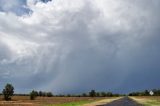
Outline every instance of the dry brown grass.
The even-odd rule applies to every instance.
[[[106,98],[102,100],[96,101],[92,103],[89,103],[82,106],[97,106],[104,105],[108,103],[112,102],[121,98],[123,97],[109,97],[111,98]]]
[[[140,103],[144,105],[145,106],[160,106],[160,96],[139,96],[135,97],[129,97]]]
[[[96,98],[86,97],[38,97],[34,100],[30,100],[29,96],[14,96],[12,97],[12,101],[4,101],[2,98],[2,96],[0,96],[0,106],[41,106],[49,104],[58,104],[71,102],[82,101],[91,101],[100,100],[104,98],[100,98],[94,97]]]

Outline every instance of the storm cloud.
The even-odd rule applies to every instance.
[[[159,23],[160,15],[159,11],[160,1],[158,0],[133,0],[135,1],[127,0],[56,0],[40,2],[40,0],[27,0],[22,3],[17,0],[12,0],[15,1],[8,6],[7,2],[6,5],[0,5],[0,84],[1,88],[5,83],[10,82],[15,86],[17,92],[28,92],[33,89],[42,90],[49,90],[55,93],[75,93],[86,92],[92,89],[102,91],[111,91],[121,93],[126,93],[131,91],[156,88],[160,87],[159,83],[160,69],[160,46],[159,48],[160,42],[160,27]],[[28,10],[21,10],[20,16],[16,11],[20,11],[20,6]],[[16,7],[15,12],[11,9]],[[5,0],[0,0],[1,3]]]

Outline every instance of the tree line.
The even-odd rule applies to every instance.
[[[123,96],[119,94],[114,94],[111,92],[96,92],[95,90],[91,90],[91,91],[87,93],[77,94],[78,95],[74,94],[65,94],[67,95],[64,94],[54,95],[50,92],[35,91],[33,90],[30,94],[30,99],[33,100],[38,96],[42,96],[53,97],[114,97]]]
[[[124,96],[126,95],[119,94],[115,94],[111,92],[97,92],[94,90],[89,91],[91,92],[85,93],[84,93],[76,95],[66,94],[68,95],[59,94],[61,95],[53,95],[52,92],[39,91],[33,90],[28,94],[14,94],[14,88],[12,84],[6,84],[2,92],[3,96],[4,96],[4,100],[11,100],[11,96],[15,95],[16,96],[29,96],[30,98],[30,100],[34,100],[35,98],[39,96],[40,97],[113,97]],[[160,89],[155,89],[151,90],[152,91],[147,90],[140,92],[132,92],[127,95],[130,96],[160,96]]]
[[[66,94],[53,95],[53,93],[51,92],[39,91],[33,90],[28,94],[14,94],[14,88],[12,84],[6,84],[2,92],[3,97],[4,95],[4,100],[11,100],[11,98],[13,95],[16,96],[29,96],[30,98],[30,100],[34,100],[35,98],[39,96],[40,97],[109,97],[122,96],[119,94],[114,94],[111,92],[97,92],[94,90],[89,91],[91,92],[79,94],[78,95],[74,94],[68,94],[64,95]]]
[[[139,92],[133,92],[129,93],[129,96],[160,96],[160,89],[155,89],[151,90],[147,90]]]
[[[13,95],[16,96],[30,96],[30,99],[33,100],[38,96],[48,97],[52,97],[53,96],[52,92],[48,92],[38,91],[40,92],[33,90],[28,94],[14,94],[14,89],[13,85],[8,83],[9,84],[6,84],[3,90],[1,96],[2,94],[4,98],[3,99],[7,101],[11,100],[11,98]]]

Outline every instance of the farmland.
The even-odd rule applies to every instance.
[[[140,103],[144,105],[145,106],[160,106],[160,96],[139,96],[135,97],[131,97],[131,98]]]
[[[0,106],[2,105],[5,106],[18,106],[16,105],[25,106],[75,106],[79,105],[88,104],[87,106],[89,106],[89,103],[93,103],[91,102],[95,103],[95,101],[102,102],[104,100],[110,101],[115,99],[114,97],[110,97],[106,98],[102,97],[93,97],[95,98],[89,97],[38,97],[34,100],[30,100],[29,96],[14,96],[12,97],[12,101],[5,101],[2,99],[2,95],[0,98]]]

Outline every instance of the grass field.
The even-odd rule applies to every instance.
[[[81,105],[97,101],[104,99],[105,98],[95,97],[94,98],[88,97],[37,97],[36,100],[30,100],[29,96],[14,96],[12,97],[12,101],[7,101],[7,102],[2,99],[2,95],[0,98],[0,106],[3,106],[1,105],[6,106],[81,106]],[[109,97],[108,100],[110,99]]]
[[[144,96],[140,97],[131,97],[131,98],[140,103],[144,105],[145,106],[160,106],[160,96]]]

